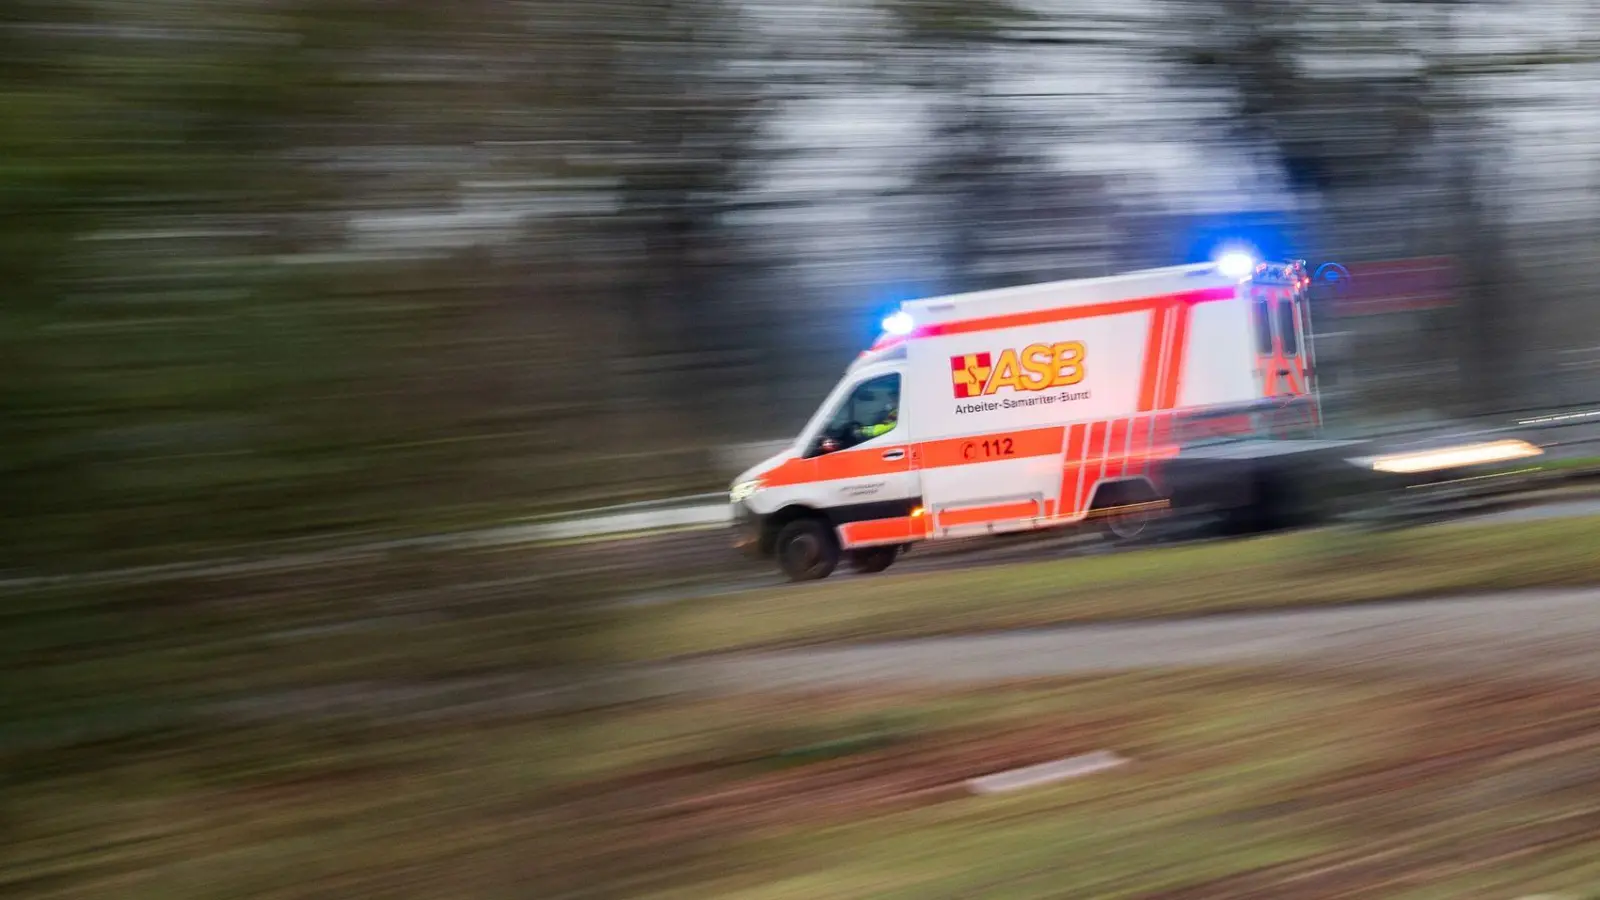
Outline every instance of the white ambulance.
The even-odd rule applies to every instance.
[[[746,549],[775,558],[794,581],[829,576],[843,556],[857,572],[881,572],[908,546],[921,541],[1076,525],[1093,519],[1126,538],[1139,530],[1151,510],[1165,504],[1161,466],[1198,433],[1281,433],[1318,426],[1308,298],[1309,278],[1302,263],[1269,265],[1229,255],[1215,263],[1150,270],[1114,277],[1041,284],[909,302],[885,322],[885,334],[856,360],[789,449],[743,473],[730,488],[735,521]]]

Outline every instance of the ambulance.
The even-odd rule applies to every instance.
[[[856,359],[789,448],[738,476],[729,493],[741,546],[772,559],[796,582],[826,578],[842,560],[857,572],[881,572],[914,543],[1092,524],[1122,539],[1134,538],[1169,499],[1163,468],[1190,442],[1233,434],[1308,435],[1319,426],[1307,272],[1303,262],[1267,264],[1233,253],[1212,263],[1148,270],[1113,277],[1046,283],[908,302],[885,321],[883,335]]]

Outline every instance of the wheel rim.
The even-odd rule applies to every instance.
[[[1146,514],[1138,513],[1112,517],[1107,525],[1112,533],[1119,538],[1128,539],[1139,537],[1148,528],[1149,518]]]
[[[809,572],[818,564],[821,554],[821,547],[816,538],[810,535],[801,535],[791,541],[785,551],[785,560],[792,572]]]

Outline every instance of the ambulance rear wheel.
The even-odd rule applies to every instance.
[[[1152,518],[1151,514],[1147,512],[1119,513],[1108,517],[1104,522],[1104,528],[1108,537],[1114,540],[1125,542],[1135,542],[1144,537]]]
[[[855,551],[850,554],[849,561],[851,569],[855,572],[861,574],[876,574],[884,571],[891,566],[898,556],[899,547],[890,546]]]
[[[1104,485],[1096,493],[1094,503],[1095,514],[1100,518],[1100,527],[1107,538],[1124,543],[1134,543],[1144,538],[1157,517],[1154,507],[1161,498],[1146,481],[1125,481]]]
[[[775,554],[782,570],[792,581],[799,582],[824,579],[832,573],[839,561],[840,548],[830,525],[822,520],[808,517],[790,522],[780,530],[774,544]]]

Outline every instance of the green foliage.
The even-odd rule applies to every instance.
[[[268,469],[286,450],[281,417],[260,411],[265,397],[286,399],[326,380],[339,357],[317,353],[329,326],[327,309],[311,300],[326,289],[323,274],[274,265],[274,222],[305,208],[318,179],[303,167],[275,157],[283,143],[275,139],[314,90],[315,58],[283,39],[298,30],[292,17],[243,34],[239,41],[192,40],[155,5],[144,11],[124,6],[88,32],[50,29],[63,24],[41,5],[32,44],[39,66],[0,75],[0,260],[9,277],[0,324],[0,404],[7,436],[0,458],[7,513],[0,543],[21,562],[91,552],[101,545],[195,532],[183,520],[208,519],[207,530],[244,505],[229,489],[252,480],[241,458]],[[186,23],[200,34],[228,23],[203,20]],[[147,28],[145,37],[118,34],[118,28]]]
[[[449,10],[427,3],[193,4],[108,2],[14,5],[0,40],[19,51],[0,64],[0,265],[8,284],[0,309],[0,473],[0,570],[53,568],[180,555],[227,543],[340,530],[410,528],[511,513],[539,504],[543,475],[581,439],[559,417],[528,410],[526,398],[548,396],[557,357],[566,317],[598,310],[626,278],[590,288],[598,262],[614,271],[626,260],[570,250],[538,281],[527,276],[532,262],[452,248],[363,248],[352,236],[376,216],[452,209],[472,178],[529,179],[595,173],[623,176],[641,214],[631,220],[651,243],[689,221],[691,244],[662,252],[695,255],[715,240],[705,201],[729,190],[750,101],[727,96],[710,76],[721,44],[709,39],[695,62],[679,57],[703,38],[695,23],[718,21],[711,4],[669,6],[685,24],[639,62],[620,53],[638,16],[537,14],[493,0]],[[642,147],[582,161],[538,148],[575,142],[607,147],[635,141]],[[616,239],[580,222],[558,238],[576,245]],[[479,142],[524,137],[532,150],[489,152]],[[643,125],[616,114],[629,103],[660,112]],[[686,117],[674,85],[699,86]],[[591,454],[639,448],[588,443]],[[532,67],[531,87],[504,91]],[[529,371],[525,381],[502,374],[519,363]],[[683,268],[669,255],[654,270]]]

